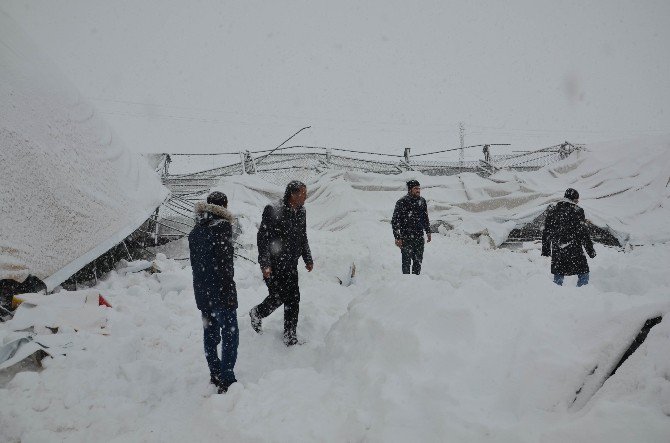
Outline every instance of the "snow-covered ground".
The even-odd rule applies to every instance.
[[[308,222],[315,267],[311,274],[301,269],[301,307],[298,333],[308,343],[287,350],[281,340],[283,314],[281,308],[264,321],[265,335],[252,332],[247,312],[267,295],[257,265],[239,258],[235,263],[239,300],[240,345],[236,373],[239,382],[224,395],[214,394],[203,353],[201,320],[194,302],[189,263],[185,241],[172,246],[157,258],[160,274],[113,272],[93,289],[106,297],[114,308],[99,308],[106,316],[102,330],[97,323],[76,332],[64,325],[55,336],[37,323],[38,341],[59,336],[58,348],[67,354],[44,359],[45,371],[19,373],[0,390],[0,440],[9,442],[76,441],[348,441],[667,442],[670,438],[670,322],[666,319],[652,329],[646,341],[599,390],[600,384],[647,318],[670,312],[668,264],[670,260],[670,244],[619,249],[596,245],[597,257],[591,261],[591,284],[578,290],[572,277],[560,288],[551,282],[548,259],[540,256],[538,244],[527,244],[520,250],[494,249],[457,230],[439,232],[427,246],[421,277],[400,274],[400,253],[394,245],[388,221],[395,200],[404,192],[366,186],[350,186],[341,177],[325,176],[309,185]],[[239,243],[252,245],[263,205],[280,196],[281,189],[251,177],[230,177],[218,186],[230,196],[230,209],[238,215],[243,232]],[[357,269],[355,285],[339,286],[336,277],[344,275],[353,261]],[[0,341],[14,337],[13,323],[19,321],[22,307],[14,320],[0,325]],[[241,252],[255,260],[254,250]]]

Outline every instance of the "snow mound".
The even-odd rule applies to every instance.
[[[140,226],[167,195],[167,191],[143,159],[127,150],[92,106],[87,104],[56,68],[44,59],[12,20],[0,10],[0,160],[0,208],[0,279],[23,281],[30,273],[42,279],[50,290],[85,265],[118,243]]]

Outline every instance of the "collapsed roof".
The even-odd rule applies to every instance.
[[[308,222],[311,228],[336,231],[368,219],[389,220],[396,200],[406,191],[405,181],[417,178],[421,183],[423,196],[427,199],[431,223],[478,237],[488,238],[495,247],[507,240],[513,230],[521,228],[538,219],[550,204],[562,199],[565,189],[572,187],[580,192],[580,205],[584,208],[587,219],[613,236],[620,245],[640,245],[666,242],[670,240],[670,227],[665,221],[670,219],[670,141],[666,138],[615,142],[591,145],[585,150],[576,152],[558,162],[536,171],[501,170],[487,178],[470,172],[447,176],[430,176],[411,171],[395,175],[342,171],[328,171],[308,181],[309,195],[307,205],[312,208]],[[283,189],[252,175],[223,177],[215,188],[228,193],[231,202],[236,206],[249,204],[260,205],[258,198],[264,199],[274,191],[278,198]]]

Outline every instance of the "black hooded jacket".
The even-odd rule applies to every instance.
[[[293,209],[282,201],[275,205],[267,205],[263,212],[261,224],[257,233],[258,261],[261,268],[270,267],[274,270],[297,270],[298,260],[301,256],[306,264],[312,264],[313,262],[306,232],[306,211],[304,207]]]
[[[221,206],[200,202],[195,205],[196,219],[196,225],[188,236],[195,298],[198,309],[204,312],[209,312],[222,309],[236,309],[238,305],[236,287],[234,280],[234,270],[232,236],[233,217],[227,209]]]
[[[585,224],[584,210],[571,201],[561,201],[554,205],[550,205],[547,211],[542,239],[542,256],[552,256],[551,269],[552,274],[568,275],[583,274],[590,272],[584,252],[584,248],[591,258],[596,256],[591,239]]]

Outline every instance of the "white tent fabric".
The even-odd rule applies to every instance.
[[[144,222],[168,194],[157,176],[140,156],[128,152],[94,108],[72,87],[55,66],[46,61],[10,17],[0,11],[0,277],[22,281],[30,274],[43,279],[49,290],[128,236]]]
[[[608,230],[622,245],[631,244],[635,245],[659,243],[670,241],[670,225],[665,221],[670,219],[670,142],[667,138],[591,145],[584,151],[574,153],[564,160],[537,171],[527,172],[500,171],[488,179],[469,172],[452,176],[429,176],[409,172],[394,176],[348,172],[328,172],[309,183],[310,195],[308,201],[331,202],[322,213],[310,213],[310,225],[316,229],[340,230],[357,221],[356,213],[374,212],[373,218],[390,221],[395,201],[406,192],[405,182],[411,178],[418,179],[422,186],[422,196],[427,199],[431,223],[440,222],[474,237],[488,238],[492,246],[498,246],[506,240],[513,229],[521,227],[535,219],[551,204],[562,199],[565,189],[572,187],[580,192],[579,205],[584,208],[587,219],[597,226]],[[347,199],[341,199],[339,195],[348,195]],[[221,183],[230,183],[229,179]]]

